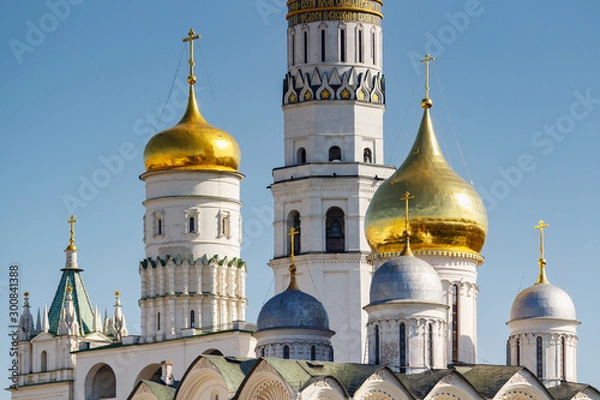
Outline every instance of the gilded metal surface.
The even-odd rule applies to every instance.
[[[575,320],[576,316],[575,307],[569,295],[563,290],[549,283],[542,283],[529,287],[518,294],[511,308],[511,320],[527,318],[555,318]]]
[[[375,194],[367,211],[365,225],[367,239],[373,251],[381,253],[401,251],[404,243],[402,235],[404,228],[404,203],[399,200],[407,190],[416,197],[410,205],[410,217],[411,247],[414,252],[429,250],[473,254],[479,254],[484,244],[488,228],[487,215],[482,201],[474,188],[457,175],[448,164],[442,154],[433,129],[429,109],[425,109],[417,137],[408,157],[399,169],[381,185]]]
[[[69,244],[66,249],[68,251],[75,251],[78,249],[75,245],[75,241],[74,234],[75,234],[74,230],[74,226],[77,221],[72,213],[68,222],[70,225],[70,235]]]
[[[549,283],[546,276],[546,261],[544,257],[545,248],[544,247],[544,234],[543,230],[550,226],[540,219],[539,225],[534,228],[540,230],[540,257],[538,262],[540,269],[540,273],[536,284],[545,283]]]
[[[382,8],[383,2],[380,0],[291,0],[287,2],[288,12],[286,16],[289,26],[321,21],[342,21],[380,24],[383,17]]]
[[[187,109],[181,121],[175,126],[157,134],[148,143],[144,152],[145,167],[147,172],[166,170],[203,170],[233,172],[237,172],[240,164],[241,154],[238,144],[233,137],[226,132],[210,125],[203,117],[198,109],[193,88],[191,84]]]

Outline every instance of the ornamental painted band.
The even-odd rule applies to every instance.
[[[302,13],[291,16],[288,15],[288,25],[291,27],[300,24],[304,24],[321,21],[336,21],[355,22],[359,22],[377,25],[381,24],[382,17],[379,15],[361,12],[343,11],[313,11],[309,12],[307,9],[307,12],[301,11]]]
[[[381,13],[383,3],[379,0],[292,0],[287,3],[289,13],[292,14],[300,10],[312,9],[317,8],[343,9],[351,8],[357,10],[368,12],[376,12]]]

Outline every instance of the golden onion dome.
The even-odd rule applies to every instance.
[[[480,252],[484,244],[488,227],[487,215],[482,200],[473,187],[466,182],[449,166],[442,153],[436,137],[430,115],[431,100],[421,105],[425,110],[416,140],[407,158],[398,170],[378,188],[368,208],[365,220],[365,230],[367,239],[372,250],[384,256],[398,253],[402,251],[404,244],[403,240],[405,204],[399,199],[408,191],[415,197],[409,206],[411,241],[411,248],[415,254],[465,255],[483,261]]]
[[[147,172],[171,170],[198,170],[232,172],[238,172],[241,156],[240,148],[234,138],[226,132],[211,125],[204,119],[198,108],[192,84],[190,88],[187,108],[185,114],[177,125],[153,136],[145,147],[144,156],[145,167]]]

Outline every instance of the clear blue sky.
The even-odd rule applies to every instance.
[[[68,209],[63,202],[66,195],[83,201],[75,210],[79,222],[76,229],[80,263],[92,302],[102,309],[113,305],[113,291],[120,289],[130,332],[139,333],[138,263],[143,257],[142,226],[144,187],[138,177],[143,171],[142,154],[145,143],[156,129],[151,126],[171,88],[183,48],[181,41],[191,26],[202,34],[201,46],[207,69],[198,58],[198,95],[204,116],[213,124],[229,131],[238,141],[243,153],[241,171],[247,176],[241,188],[246,235],[243,254],[248,264],[248,321],[254,321],[262,303],[272,295],[272,273],[266,264],[272,255],[271,194],[265,187],[271,183],[271,169],[283,165],[283,126],[280,105],[282,80],[286,71],[286,29],[284,0],[217,1],[132,1],[115,3],[92,0],[73,0],[69,10],[31,1],[3,3],[0,30],[0,138],[2,229],[0,233],[2,274],[0,278],[0,324],[4,332],[8,316],[7,267],[14,262],[21,267],[21,292],[29,289],[34,308],[51,302],[58,283],[68,240]],[[600,3],[590,0],[576,2],[495,0],[395,1],[385,2],[384,39],[388,111],[385,118],[386,161],[399,166],[413,141],[420,117],[423,77],[418,78],[411,60],[428,50],[437,58],[432,74],[433,117],[438,137],[455,170],[468,180],[469,175],[487,204],[490,228],[479,278],[479,362],[504,364],[510,305],[518,292],[534,283],[537,276],[538,234],[533,228],[541,218],[548,222],[546,254],[549,280],[569,292],[576,304],[579,321],[579,380],[600,387],[596,365],[600,355],[600,320],[595,298],[600,272],[595,265],[598,240],[596,202],[600,196],[598,158],[600,115],[600,57],[596,42],[600,34]],[[125,143],[130,143],[136,156],[101,178],[102,159],[116,154]],[[180,90],[176,84],[158,130],[176,123],[182,113]],[[105,178],[104,187],[79,195],[82,180],[89,180]],[[186,74],[184,60],[175,79],[183,84]],[[0,364],[8,366],[7,348],[0,357]],[[454,131],[468,168],[462,163]],[[5,334],[0,345],[9,346]]]

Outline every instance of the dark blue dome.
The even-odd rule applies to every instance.
[[[314,329],[329,330],[329,320],[327,312],[321,302],[312,296],[299,290],[289,289],[271,298],[262,308],[257,319],[257,331],[270,329],[283,328],[309,328]]]

